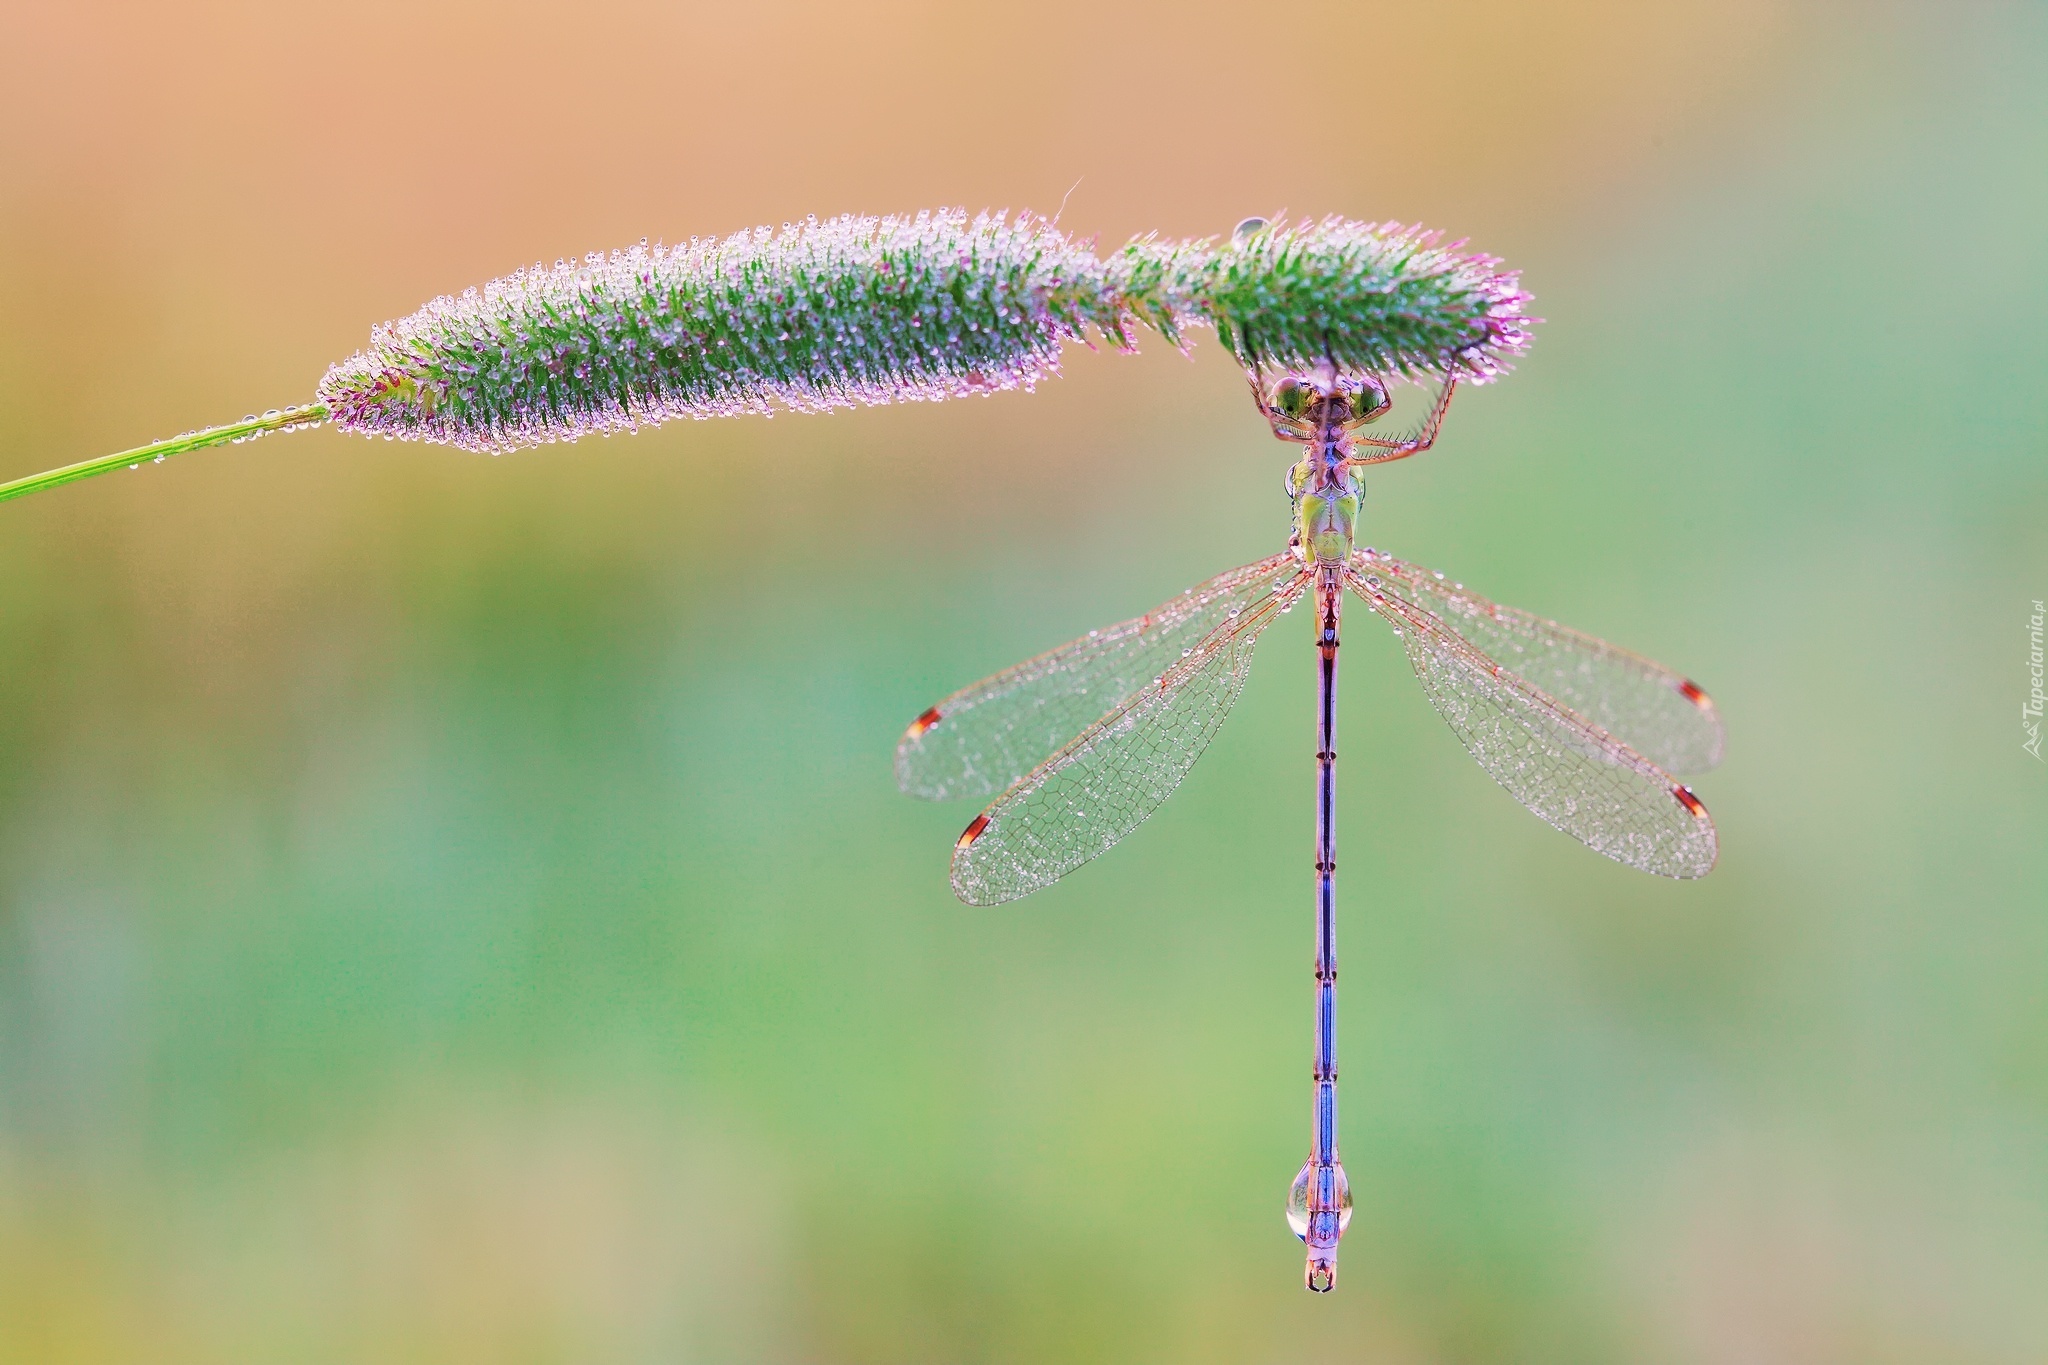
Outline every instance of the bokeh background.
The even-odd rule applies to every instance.
[[[1080,353],[1037,394],[802,418],[694,424],[493,460],[316,432],[209,453],[0,508],[0,1361],[221,1362],[2040,1362],[2048,1341],[2048,770],[2020,750],[2029,604],[2047,594],[2048,15],[2038,3],[1368,3],[1288,5],[672,3],[8,4],[0,32],[0,476],[20,474],[308,396],[324,366],[427,298],[557,255],[837,212],[1033,206],[1112,246],[1139,231],[1200,235],[1276,210],[1439,224],[1522,267],[1548,325],[1509,381],[1462,396],[1438,451],[1371,480],[1369,540],[1687,670],[1714,690],[1732,732],[1725,768],[1700,783],[1725,841],[1712,879],[1668,885],[1603,861],[1529,817],[1470,764],[1368,617],[1350,628],[1343,727],[1344,1152],[1358,1202],[1335,1297],[1309,1298],[1280,1204],[1308,1141],[1310,652],[1300,617],[1274,630],[1235,718],[1175,800],[1113,855],[1019,906],[969,911],[948,894],[946,855],[968,812],[899,798],[889,764],[901,725],[944,691],[1278,546],[1283,462],[1219,350]],[[767,518],[809,528],[803,555],[761,553]]]

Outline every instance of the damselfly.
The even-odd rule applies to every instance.
[[[965,829],[953,850],[952,887],[966,903],[991,906],[1040,890],[1118,843],[1167,798],[1207,746],[1243,688],[1257,638],[1276,617],[1303,600],[1312,603],[1317,664],[1315,843],[1315,1060],[1310,1155],[1289,1190],[1286,1219],[1308,1248],[1305,1278],[1312,1291],[1334,1287],[1338,1242],[1350,1219],[1351,1196],[1337,1147],[1334,901],[1336,694],[1340,612],[1346,588],[1394,629],[1425,692],[1479,765],[1537,816],[1610,858],[1658,876],[1700,878],[1717,861],[1716,831],[1701,800],[1671,774],[1704,771],[1719,762],[1724,736],[1714,705],[1699,686],[1659,664],[1533,615],[1495,604],[1440,575],[1354,542],[1366,466],[1412,456],[1434,443],[1457,382],[1449,374],[1421,427],[1399,440],[1366,433],[1392,406],[1386,380],[1330,367],[1268,379],[1260,367],[1250,371],[1254,399],[1277,437],[1305,448],[1286,478],[1294,531],[1286,551],[1207,581],[1141,617],[1101,629],[951,695],[913,721],[896,751],[897,781],[921,798],[996,797]]]

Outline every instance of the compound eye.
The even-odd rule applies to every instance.
[[[1391,405],[1391,399],[1384,385],[1372,376],[1361,376],[1351,381],[1347,395],[1347,418],[1351,421],[1370,421],[1385,413]]]
[[[1322,397],[1318,389],[1298,376],[1289,375],[1278,382],[1272,393],[1271,405],[1275,412],[1288,419],[1299,421],[1307,418]]]

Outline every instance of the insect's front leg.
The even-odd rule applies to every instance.
[[[1431,448],[1441,428],[1457,383],[1456,374],[1446,374],[1442,387],[1425,421],[1412,435],[1397,440],[1359,435],[1352,436],[1352,444],[1369,452],[1353,456],[1350,463],[1363,465],[1401,459]]]

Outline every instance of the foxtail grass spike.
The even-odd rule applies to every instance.
[[[1334,217],[1296,224],[1249,219],[1226,241],[1162,243],[1148,237],[1134,240],[1108,262],[1112,289],[1125,298],[1125,311],[1170,337],[1189,325],[1208,325],[1243,363],[1285,367],[1332,363],[1339,368],[1414,379],[1458,378],[1482,383],[1502,375],[1532,340],[1529,295],[1495,257],[1461,252],[1463,241],[1444,244],[1441,232],[1396,223],[1372,224]]]
[[[1033,385],[1057,372],[1060,343],[1091,325],[1114,327],[1102,264],[1091,251],[1040,219],[948,210],[906,218],[847,217],[666,247],[645,246],[524,271],[427,306],[374,332],[370,347],[331,369],[317,391],[340,427],[495,452],[690,417],[939,399]]]
[[[1230,237],[1173,241],[1141,236],[1106,259],[1042,218],[946,209],[902,217],[843,217],[667,246],[641,246],[518,272],[373,329],[369,347],[329,369],[309,404],[0,484],[0,500],[195,449],[330,421],[344,430],[494,453],[685,418],[932,400],[1025,387],[1057,373],[1063,343],[1101,341],[1132,351],[1141,327],[1185,348],[1192,328],[1210,327],[1244,364],[1333,365],[1391,376],[1493,379],[1529,344],[1531,322],[1516,275],[1421,228],[1333,219],[1295,224],[1250,220]]]

